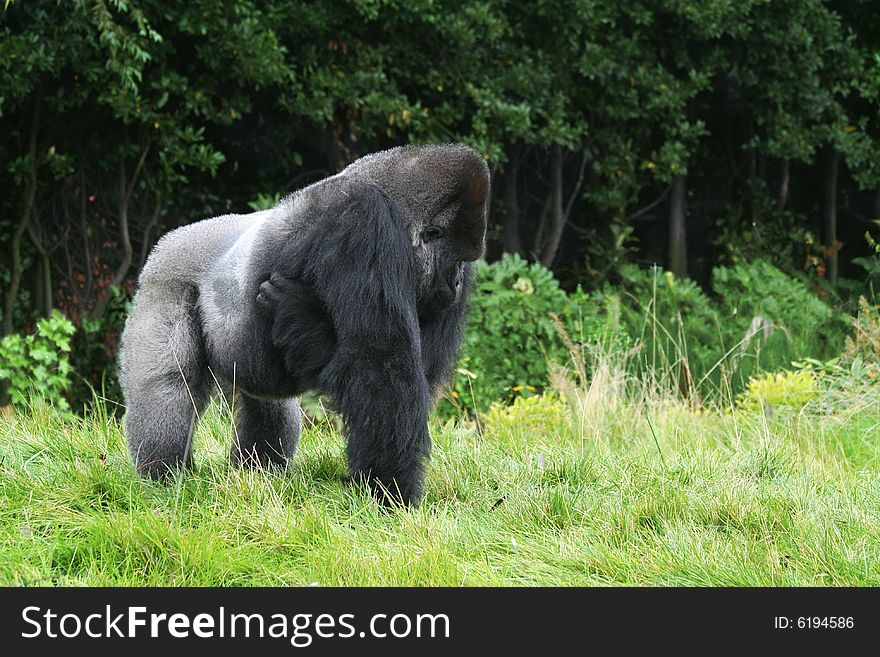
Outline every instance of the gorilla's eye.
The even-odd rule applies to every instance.
[[[422,238],[424,242],[429,242],[441,238],[445,233],[444,229],[438,226],[430,225],[423,230],[422,234]]]

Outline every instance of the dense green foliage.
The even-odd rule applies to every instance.
[[[533,395],[550,384],[550,363],[570,367],[571,346],[598,345],[604,349],[629,353],[629,371],[672,377],[682,392],[712,400],[741,391],[755,371],[783,368],[799,357],[830,358],[841,350],[850,325],[843,314],[819,298],[805,283],[761,260],[713,270],[711,296],[694,283],[658,269],[643,270],[629,264],[620,268],[620,281],[589,293],[580,290],[567,294],[545,267],[508,254],[496,263],[479,265],[465,347],[451,393],[440,411],[486,409],[493,401]],[[592,375],[587,361],[584,375]]]
[[[597,290],[628,275],[620,269],[628,262],[656,263],[711,290],[713,268],[761,259],[824,290],[829,305],[853,302],[875,276],[865,232],[877,235],[880,198],[880,26],[873,3],[863,0],[749,0],[596,2],[585,0],[452,2],[448,0],[311,2],[301,0],[160,2],[156,0],[33,0],[4,3],[0,16],[0,258],[0,335],[33,331],[36,321],[57,307],[79,327],[100,326],[104,342],[77,365],[96,388],[113,359],[114,289],[129,294],[148,250],[163,231],[205,216],[266,206],[279,195],[337,170],[359,155],[398,143],[457,140],[474,145],[488,158],[494,174],[489,259],[514,252],[553,269],[567,289]]]
[[[589,304],[580,305],[563,290],[550,271],[538,263],[528,263],[517,255],[507,255],[492,265],[481,263],[477,268],[477,279],[460,367],[454,380],[451,400],[457,409],[485,408],[494,400],[513,398],[517,393],[529,394],[546,385],[548,380],[548,361],[567,360],[567,353],[552,315],[556,316],[581,339],[593,338],[604,331],[604,324]]]

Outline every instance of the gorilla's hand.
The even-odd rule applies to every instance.
[[[274,320],[279,303],[284,295],[285,288],[289,288],[292,282],[288,279],[277,273],[272,273],[269,278],[261,284],[256,300],[258,308],[265,317],[270,320]]]

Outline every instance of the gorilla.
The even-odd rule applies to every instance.
[[[326,394],[343,417],[350,477],[366,482],[382,502],[413,504],[419,501],[431,446],[427,422],[432,403],[449,379],[462,338],[473,262],[483,254],[490,180],[487,164],[477,152],[460,144],[395,148],[358,159],[340,173],[298,190],[270,210],[207,219],[168,232],[152,251],[140,275],[137,292],[122,335],[119,372],[126,405],[124,427],[131,456],[139,473],[157,480],[192,463],[192,439],[195,422],[216,389],[234,398],[235,436],[230,459],[240,466],[284,465],[295,452],[301,430],[298,396],[309,389]]]

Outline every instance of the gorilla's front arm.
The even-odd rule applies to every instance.
[[[412,250],[403,220],[394,204],[373,184],[353,182],[345,186],[334,202],[322,210],[310,235],[283,251],[272,275],[277,288],[271,341],[284,357],[286,368],[296,377],[307,371],[315,380],[303,381],[305,387],[318,387],[331,397],[342,414],[347,434],[349,464],[352,476],[368,480],[375,491],[409,503],[420,498],[426,460],[431,450],[427,423],[431,400],[417,313]],[[431,363],[431,370],[447,368]]]

